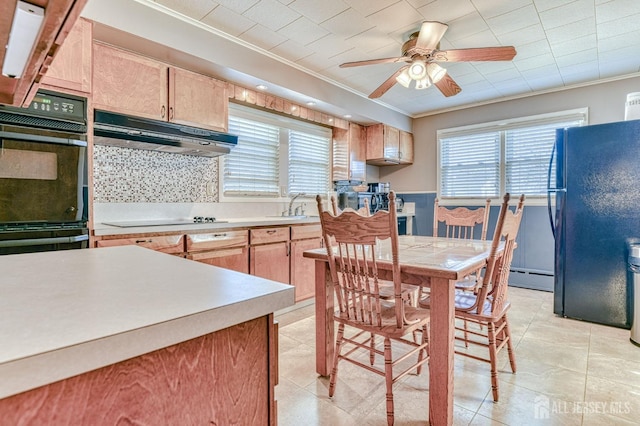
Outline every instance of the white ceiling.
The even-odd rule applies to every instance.
[[[339,63],[377,58],[401,56],[401,46],[424,20],[440,21],[450,25],[441,42],[441,49],[514,45],[518,54],[511,62],[485,62],[449,63],[445,65],[450,75],[463,88],[460,94],[446,99],[435,87],[425,90],[407,89],[397,84],[376,102],[414,118],[432,113],[495,100],[521,96],[634,75],[640,72],[640,0],[214,0],[136,0],[172,15],[181,14],[198,26],[210,26],[229,35],[232,41],[248,46],[267,57],[276,59],[365,98],[398,68],[401,64],[383,64],[352,68],[338,68]]]

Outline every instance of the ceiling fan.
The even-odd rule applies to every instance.
[[[513,46],[475,48],[439,50],[439,42],[448,28],[447,24],[435,21],[424,21],[419,31],[413,33],[402,47],[402,56],[398,57],[376,59],[343,63],[340,67],[352,67],[385,63],[408,62],[409,64],[401,67],[375,90],[370,94],[369,98],[378,98],[388,91],[394,84],[399,83],[407,88],[415,81],[415,89],[425,89],[433,84],[447,97],[456,95],[463,89],[448,75],[446,70],[435,62],[494,61],[510,61],[517,53]]]

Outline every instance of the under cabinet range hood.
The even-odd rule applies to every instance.
[[[157,120],[136,117],[99,110],[95,110],[94,131],[94,144],[113,146],[207,157],[215,157],[229,153],[231,149],[237,145],[238,137],[229,134]]]

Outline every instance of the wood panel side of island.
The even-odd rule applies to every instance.
[[[243,424],[260,425],[275,424],[274,399],[275,373],[274,346],[277,342],[272,314],[270,314],[200,337],[6,398],[0,400],[0,409],[3,424],[43,424],[52,425],[85,424],[129,424],[148,425],[171,424]]]

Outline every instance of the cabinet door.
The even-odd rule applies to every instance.
[[[140,117],[163,120],[167,120],[168,78],[168,68],[165,64],[109,46],[96,43],[93,49],[94,62],[93,93],[93,105],[95,109],[103,109]]]
[[[278,243],[255,246],[250,247],[250,274],[272,280],[289,284],[289,267],[288,242],[280,242]]]
[[[169,68],[169,121],[190,126],[201,127],[217,131],[227,131],[228,100],[226,84],[212,78],[185,70],[176,68]]]
[[[333,128],[333,145],[332,180],[347,180],[366,181],[366,133],[364,127],[351,122],[348,129]]]
[[[351,122],[349,125],[349,154],[350,176],[350,180],[366,181],[366,132],[364,127]]]
[[[91,68],[92,36],[92,23],[84,19],[80,18],[76,22],[57,52],[53,61],[40,82],[45,85],[87,93],[91,93]]]
[[[414,160],[414,144],[413,137],[412,133],[401,131],[400,132],[399,157],[400,164],[412,164]]]
[[[390,126],[384,125],[384,159],[386,160],[398,162],[399,160],[399,149],[400,133],[399,129]]]
[[[226,249],[201,252],[187,253],[187,259],[240,272],[249,273],[249,258],[248,247],[237,247]]]
[[[332,181],[341,180],[349,180],[349,131],[346,129],[334,128],[332,142],[333,146],[332,153],[333,151],[332,160]]]
[[[296,302],[316,296],[315,295],[315,260],[303,257],[303,252],[307,250],[322,248],[322,238],[309,239],[294,241],[291,242],[291,283],[295,288],[295,300]]]

